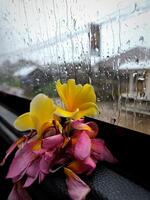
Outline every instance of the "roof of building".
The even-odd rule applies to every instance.
[[[28,75],[34,71],[37,67],[35,66],[26,66],[24,67],[23,67],[15,72],[14,75],[15,76],[22,76],[23,77]]]
[[[143,61],[139,62],[138,63],[136,62],[130,62],[121,64],[118,68],[120,70],[127,70],[127,69],[131,70],[150,69],[150,61],[145,62],[147,61]]]

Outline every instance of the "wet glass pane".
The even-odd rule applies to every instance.
[[[150,17],[150,0],[100,0],[46,0],[48,1],[40,0],[0,0],[0,39],[1,43],[0,48],[0,90],[26,97],[31,98],[38,93],[42,92],[52,97],[55,101],[59,101],[55,88],[55,81],[59,79],[64,82],[70,78],[74,78],[78,84],[90,83],[94,86],[100,111],[99,119],[105,121],[149,134],[150,126],[150,25],[149,21]]]

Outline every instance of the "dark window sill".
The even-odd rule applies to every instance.
[[[83,177],[89,184],[92,189],[89,199],[129,200],[146,200],[150,199],[150,165],[148,161],[149,157],[150,147],[150,136],[133,131],[125,128],[119,127],[115,125],[109,124],[101,121],[95,120],[99,126],[100,131],[100,135],[105,141],[107,145],[112,151],[114,155],[118,158],[120,164],[114,165],[109,165],[105,163],[99,164],[96,169],[92,176],[87,177]],[[0,157],[3,157],[8,147],[16,138],[20,136],[20,133],[13,128],[12,124],[16,116],[28,111],[29,107],[30,100],[25,99],[4,93],[0,91],[0,144],[1,152]],[[44,182],[40,185],[35,183],[29,190],[34,200],[35,199],[45,199],[43,200],[52,199],[67,199],[67,192],[65,186],[64,176],[61,171],[53,175],[48,176]],[[0,177],[0,188],[4,188],[1,185],[5,185],[4,196],[4,200],[10,190],[10,181],[3,178],[7,172],[9,161],[10,163],[11,157],[6,164],[2,169],[3,173],[2,177]]]

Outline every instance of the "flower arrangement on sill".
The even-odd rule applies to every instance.
[[[43,94],[39,94],[33,98],[30,104],[30,111],[18,117],[14,123],[15,128],[21,131],[28,131],[28,134],[24,135],[15,142],[8,150],[5,157],[2,162],[1,165],[3,164],[12,151],[18,148],[8,170],[7,178],[11,178],[14,184],[14,186],[8,198],[10,200],[14,199],[17,200],[26,200],[31,199],[25,188],[31,186],[37,178],[40,184],[49,173],[54,173],[61,168],[64,168],[64,172],[66,175],[66,183],[69,195],[72,200],[84,200],[90,191],[90,187],[77,175],[83,174],[90,175],[94,170],[98,161],[107,161],[113,163],[117,161],[106,146],[104,141],[96,136],[99,132],[97,124],[94,122],[85,122],[84,116],[96,116],[98,109],[96,103],[96,96],[93,87],[89,84],[81,85],[77,85],[73,79],[69,79],[64,85],[58,80],[56,83],[56,89],[65,107],[62,108],[54,104],[52,100],[47,96]],[[61,124],[61,117],[65,117],[65,122]]]

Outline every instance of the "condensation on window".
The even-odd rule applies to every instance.
[[[91,83],[94,87],[97,97],[97,102],[100,112],[98,119],[114,124],[132,129],[148,134],[150,129],[150,26],[150,0],[100,0],[102,1],[94,0],[23,0],[19,1],[11,0],[0,0],[0,39],[1,43],[0,48],[0,90],[21,96],[31,98],[41,92],[45,93],[54,99],[54,101],[58,101],[58,97],[55,88],[55,81],[59,79],[64,83],[70,78],[74,78],[78,84]]]

